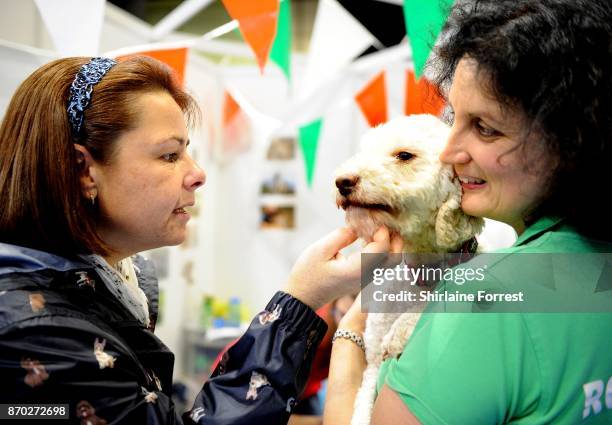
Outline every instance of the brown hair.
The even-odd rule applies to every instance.
[[[162,91],[170,94],[185,114],[190,125],[200,114],[194,99],[181,88],[170,68],[155,59],[139,56],[120,61],[94,86],[90,104],[84,113],[84,125],[77,140],[72,136],[66,109],[70,86],[81,66],[88,62],[91,58],[67,58],[54,61],[39,68],[19,86],[10,103],[0,128],[0,204],[2,211],[0,218],[0,241],[70,256],[75,254],[92,252],[104,255],[109,250],[96,231],[97,210],[82,194],[79,178],[81,172],[73,143],[78,143],[86,147],[95,160],[107,164],[111,162],[116,149],[115,142],[122,133],[133,128],[137,123],[139,111],[133,106],[139,94]]]

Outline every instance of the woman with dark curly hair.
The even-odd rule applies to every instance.
[[[612,277],[600,253],[612,253],[612,223],[602,201],[611,182],[608,166],[612,161],[612,3],[607,0],[480,0],[459,2],[452,11],[432,65],[441,91],[446,95],[453,128],[440,160],[453,166],[463,189],[462,208],[467,214],[499,220],[512,226],[520,237],[498,262],[488,265],[485,282],[512,289],[513,282],[534,286],[551,279],[557,288],[568,288],[577,299],[585,295],[609,309],[543,313],[533,309],[528,312],[477,314],[424,314],[398,359],[389,359],[382,365],[372,424],[492,424],[496,423],[539,424],[612,424]],[[364,361],[361,349],[345,339],[334,345],[325,418],[327,424],[349,423],[353,395],[361,380]],[[524,255],[564,255],[571,263],[530,268],[523,265]],[[365,320],[356,305],[338,326],[362,333]]]

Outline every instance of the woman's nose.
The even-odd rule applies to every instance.
[[[465,142],[460,134],[453,128],[450,133],[445,147],[439,157],[442,162],[451,165],[460,164],[464,164],[470,161],[471,158],[466,149]]]
[[[202,168],[189,156],[190,165],[190,169],[185,178],[184,184],[188,190],[195,190],[201,186],[203,186],[206,180],[206,174]]]

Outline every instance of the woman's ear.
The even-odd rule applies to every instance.
[[[79,177],[82,194],[86,199],[91,199],[93,204],[98,194],[98,190],[96,182],[97,166],[87,148],[79,144],[73,144],[76,152],[77,163],[79,167]]]

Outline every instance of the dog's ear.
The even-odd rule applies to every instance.
[[[449,250],[457,248],[464,242],[470,239],[476,235],[482,230],[484,223],[484,219],[471,216],[465,214],[461,208],[461,198],[460,191],[453,191],[449,197],[443,204],[438,211],[435,223],[436,242],[439,247]]]

